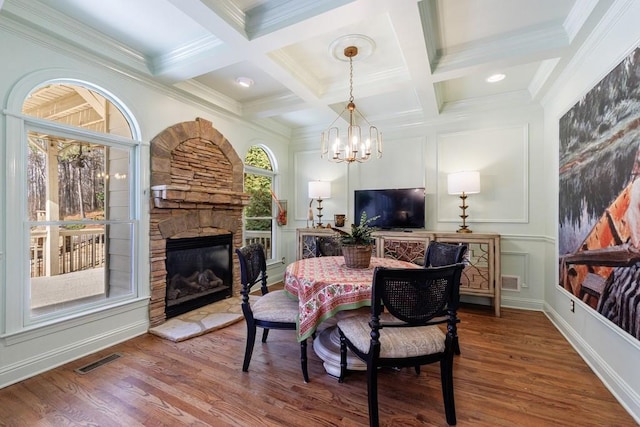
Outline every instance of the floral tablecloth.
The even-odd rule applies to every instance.
[[[372,258],[370,268],[364,269],[354,269],[345,267],[343,256],[310,258],[299,260],[287,266],[284,278],[284,289],[299,300],[298,335],[299,341],[307,339],[316,329],[321,322],[333,316],[339,311],[354,309],[370,305],[371,295],[371,286],[374,268],[378,266],[397,268],[421,268],[419,266],[409,262],[386,258]]]

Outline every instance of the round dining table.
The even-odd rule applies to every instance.
[[[346,266],[342,256],[328,256],[300,259],[288,265],[284,275],[284,288],[292,297],[297,298],[299,305],[299,315],[297,321],[298,341],[306,340],[314,334],[320,325],[337,315],[347,316],[357,312],[352,310],[371,305],[371,295],[373,274],[375,267],[402,268],[421,268],[421,266],[409,262],[388,258],[372,257],[369,268],[351,268]],[[339,336],[334,322],[320,332],[314,341],[313,346],[315,352],[323,360],[325,369],[330,374],[337,377],[340,371]],[[348,369],[363,370],[367,367],[353,356],[348,358]]]

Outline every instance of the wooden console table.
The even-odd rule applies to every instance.
[[[423,230],[414,230],[410,232],[382,230],[374,232],[375,242],[374,252],[375,256],[400,260],[422,265],[426,249],[430,241],[435,241],[464,244],[468,247],[465,261],[467,265],[463,272],[460,291],[461,294],[488,297],[492,299],[495,315],[499,317],[500,313],[501,268],[500,263],[500,235],[492,233],[472,233],[438,232]],[[330,229],[303,228],[297,230],[297,259],[309,258],[319,256],[317,246],[318,238],[335,236],[336,232]]]

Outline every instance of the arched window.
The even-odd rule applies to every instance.
[[[282,206],[284,202],[277,200],[275,193],[275,180],[276,176],[273,163],[267,150],[263,147],[256,145],[250,148],[245,158],[244,191],[251,195],[249,204],[244,211],[244,239],[246,243],[259,242],[263,244],[268,260],[273,260],[276,256],[275,250],[276,246],[276,224],[286,225],[286,206]]]
[[[22,222],[21,231],[16,231],[20,249],[13,256],[16,262],[8,271],[8,276],[22,285],[20,292],[8,291],[8,298],[22,301],[19,308],[8,314],[7,331],[18,331],[24,327],[83,313],[137,297],[136,279],[136,232],[138,225],[138,204],[135,179],[139,145],[137,131],[128,112],[119,101],[100,89],[87,83],[75,81],[53,81],[40,86],[30,92],[23,104],[20,118],[24,131],[22,147],[9,150],[8,158],[14,157],[20,166],[15,171],[16,190],[14,199],[21,202],[13,214],[14,222]]]

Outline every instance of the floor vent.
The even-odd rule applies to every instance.
[[[97,368],[122,357],[122,354],[118,353],[113,353],[94,362],[79,368],[75,369],[75,373],[76,372],[80,374],[85,374],[97,369]]]

